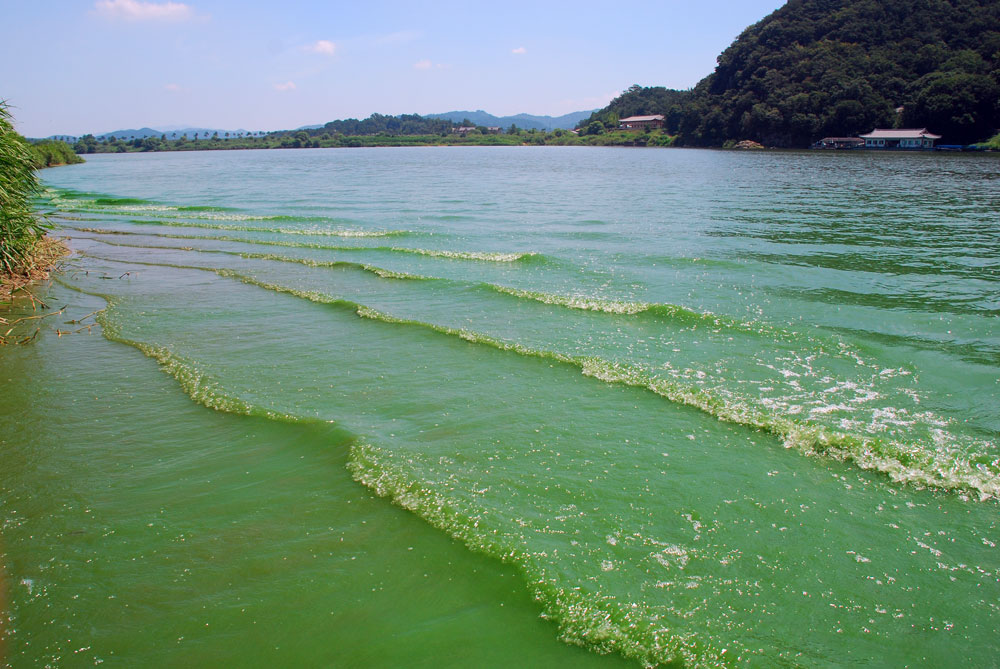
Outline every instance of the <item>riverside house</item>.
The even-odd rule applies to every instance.
[[[865,148],[872,149],[933,149],[935,141],[941,138],[941,136],[931,133],[924,127],[923,129],[875,129],[871,132],[860,136],[865,142]]]
[[[645,116],[631,116],[626,118],[620,119],[619,129],[624,130],[633,130],[658,129],[664,127],[665,119],[664,115],[647,115]]]

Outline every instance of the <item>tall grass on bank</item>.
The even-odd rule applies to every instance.
[[[10,274],[20,269],[30,256],[34,247],[45,231],[45,225],[33,214],[30,199],[39,192],[40,186],[35,172],[34,158],[25,141],[15,132],[6,102],[0,100],[0,274]]]

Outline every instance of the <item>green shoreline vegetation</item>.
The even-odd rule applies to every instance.
[[[44,277],[48,268],[67,251],[60,242],[44,237],[47,226],[33,209],[32,199],[41,191],[36,171],[40,167],[83,162],[65,143],[52,141],[31,145],[14,130],[10,113],[5,102],[0,101],[0,300],[9,300],[12,293],[28,283]]]
[[[108,137],[99,139],[91,135],[85,135],[73,145],[73,150],[80,154],[176,151],[324,148],[400,147],[413,146],[583,146],[672,146],[676,137],[660,130],[644,132],[604,130],[589,134],[560,129],[552,131],[525,130],[512,127],[503,132],[491,132],[488,128],[479,127],[463,132],[444,131],[436,133],[407,134],[387,129],[378,130],[371,134],[344,134],[325,127],[320,129],[220,136],[216,133],[207,138],[168,137],[165,133],[159,137],[138,138],[127,140]],[[341,122],[331,122],[328,126]]]
[[[84,163],[84,161],[67,143],[56,140],[43,140],[28,143],[27,147],[30,152],[35,169]]]
[[[24,139],[15,132],[6,103],[0,103],[0,272],[8,274],[18,271],[29,257],[34,246],[44,233],[44,227],[32,210],[31,198],[38,194],[40,187],[35,171],[35,158]]]

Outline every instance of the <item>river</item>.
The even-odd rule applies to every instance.
[[[40,333],[30,345],[0,348],[1,552],[9,620],[0,629],[0,649],[9,664],[432,666],[631,666],[671,662],[692,666],[991,665],[1000,651],[1000,383],[1000,161],[991,156],[849,152],[742,152],[561,147],[436,147],[94,155],[83,165],[47,170],[40,206],[75,252],[43,298],[59,314],[21,324]]]

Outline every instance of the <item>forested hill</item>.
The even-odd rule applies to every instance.
[[[878,127],[925,127],[944,136],[943,143],[969,143],[990,137],[1000,126],[1000,3],[996,0],[793,0],[744,31],[719,57],[717,69],[689,92],[634,86],[590,119],[610,124],[616,116],[664,113],[670,132],[680,132],[680,142],[691,145],[721,145],[727,141],[747,139],[778,147],[803,147],[824,136],[855,136]]]

